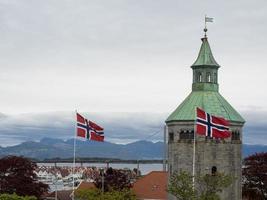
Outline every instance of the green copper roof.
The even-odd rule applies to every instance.
[[[190,94],[167,119],[166,122],[177,121],[191,120],[195,120],[195,107],[199,107],[203,109],[207,112],[213,115],[222,117],[230,121],[236,122],[240,122],[244,123],[245,121],[233,107],[217,92],[211,91],[194,91],[190,93]]]
[[[197,59],[192,66],[192,67],[197,66],[213,66],[220,67],[218,63],[215,60],[212,54],[212,52],[210,46],[208,42],[207,37],[203,37],[205,38],[202,38],[202,43]]]
[[[210,114],[222,117],[232,122],[237,122],[244,123],[245,121],[235,109],[220,95],[218,91],[217,74],[219,66],[215,60],[213,56],[208,42],[207,37],[202,38],[202,43],[198,57],[194,64],[191,66],[193,70],[193,78],[192,91],[190,94],[167,119],[166,122],[179,121],[194,121],[196,117],[195,116],[195,111],[196,107],[200,107]]]

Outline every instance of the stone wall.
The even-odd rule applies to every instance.
[[[235,180],[231,186],[225,190],[221,195],[223,200],[242,200],[241,191],[241,175],[242,141],[242,124],[232,123],[230,127],[231,130],[236,132],[236,133],[240,134],[240,140],[229,138],[222,140],[207,139],[203,136],[196,135],[196,148],[195,171],[196,175],[211,174],[212,167],[216,167],[218,172],[222,172],[226,174],[230,174],[231,176],[235,177]],[[179,171],[183,170],[192,173],[193,169],[193,136],[191,133],[194,129],[194,121],[184,121],[182,122],[172,122],[167,124],[169,137],[168,142],[168,158],[169,176],[175,171]],[[176,199],[170,196],[169,199]],[[187,138],[186,134],[190,134]]]

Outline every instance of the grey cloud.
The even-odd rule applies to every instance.
[[[242,113],[244,118],[246,119],[246,123],[244,128],[243,139],[245,143],[250,144],[259,144],[266,145],[267,143],[267,112],[265,111],[255,110],[253,111],[249,110],[251,111],[246,111]]]
[[[266,69],[265,65],[267,24],[265,19],[267,6],[265,0],[260,0],[256,3],[250,0],[224,1],[213,1],[149,0],[143,1],[121,0],[45,0],[0,0],[0,70],[0,87],[1,99],[0,112],[10,113],[37,112],[78,109],[99,112],[156,112],[169,113],[177,106],[190,91],[192,77],[190,66],[196,58],[201,43],[200,39],[203,35],[203,20],[205,13],[214,18],[214,23],[208,23],[208,36],[215,58],[222,67],[219,72],[220,88],[228,99],[232,98],[230,103],[239,110],[257,105],[266,110],[266,93],[257,88],[266,84]],[[38,133],[32,133],[48,130],[47,134],[67,137],[72,134],[72,123],[70,114],[63,120],[53,116],[36,114],[31,117],[19,115],[9,117],[1,123],[1,130],[5,130],[14,135],[21,130],[26,130],[30,138]],[[122,115],[114,120],[105,116],[104,125],[111,124],[109,131],[121,137],[141,138],[142,133],[149,134],[162,125],[165,117],[145,116],[145,120],[137,120],[142,118],[142,114],[135,114],[135,118]],[[245,135],[252,136],[256,128],[247,122],[248,127],[245,131]],[[263,121],[261,128],[259,135],[263,134],[265,125]],[[133,134],[125,134],[126,129],[131,129]],[[115,128],[120,127],[121,132]]]
[[[0,120],[0,146],[5,146],[20,143],[26,141],[33,140],[37,141],[45,137],[48,137],[64,139],[68,139],[73,137],[75,129],[75,117],[73,112],[50,112],[46,113],[41,113],[7,116]],[[167,114],[165,113],[81,113],[89,119],[96,122],[105,128],[105,135],[107,141],[118,143],[127,143],[139,140],[163,141],[163,127]],[[241,113],[247,121],[244,128],[243,135],[243,142],[247,144],[267,144],[267,112],[263,111],[247,111]]]
[[[12,144],[15,144],[31,140],[37,141],[45,137],[65,139],[73,138],[75,127],[75,117],[74,113],[66,112],[51,112],[53,113],[27,114],[8,116],[0,121],[0,137],[0,146],[4,146]],[[138,140],[146,139],[148,140],[157,141],[162,140],[163,128],[162,122],[166,115],[157,113],[97,113],[93,114],[83,113],[89,119],[96,122],[106,128],[105,129],[106,140],[109,141],[119,143],[126,143]],[[153,137],[148,137],[153,135]]]

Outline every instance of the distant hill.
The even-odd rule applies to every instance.
[[[76,157],[90,157],[109,158],[132,159],[140,160],[143,159],[162,159],[163,151],[163,143],[159,142],[155,143],[147,141],[140,141],[124,145],[120,144],[116,144],[108,142],[104,142],[84,141],[76,140]],[[36,158],[40,160],[58,157],[61,158],[68,158],[73,157],[73,139],[65,141],[59,139],[45,138],[38,142],[25,142],[15,146],[2,148],[0,146],[0,156],[11,155],[21,155],[27,157]]]
[[[133,160],[152,159],[162,159],[163,155],[163,143],[161,142],[154,143],[149,141],[139,141],[131,143],[124,145],[120,144],[116,144],[108,142],[104,142],[84,141],[76,140],[76,153],[77,157],[87,157],[110,158],[129,159]],[[73,157],[73,139],[68,140],[64,141],[59,139],[45,138],[38,142],[25,142],[15,146],[7,147],[0,147],[0,156],[13,155],[21,155],[27,157],[35,158],[41,160],[46,159],[57,158],[69,158]],[[243,144],[243,156],[245,157],[252,154],[256,152],[267,152],[267,146],[261,145],[249,145]]]

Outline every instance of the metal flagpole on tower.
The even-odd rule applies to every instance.
[[[164,129],[164,151],[163,166],[163,171],[165,171],[166,173],[167,169],[167,160],[166,162],[167,154],[167,127],[165,124]]]
[[[194,125],[193,141],[193,168],[192,166],[193,170],[192,175],[193,191],[195,188],[195,161],[196,145],[196,120],[195,120]],[[196,106],[195,108],[195,119],[196,119]]]
[[[104,169],[102,169],[102,175],[101,179],[102,185],[101,184],[102,195],[104,192]]]
[[[75,169],[75,164],[76,148],[76,144],[77,128],[77,120],[75,120],[75,124],[74,139],[74,145],[73,143],[74,147],[73,160],[72,174],[73,182],[73,193],[72,200],[74,200],[74,195],[75,197],[74,193],[75,185],[74,175]],[[75,110],[75,119],[77,116],[77,110]]]

